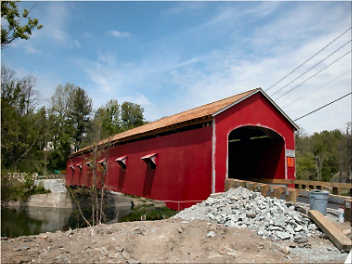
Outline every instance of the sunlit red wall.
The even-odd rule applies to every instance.
[[[219,192],[224,191],[225,178],[227,177],[227,168],[228,144],[227,140],[230,132],[242,126],[259,126],[271,129],[282,137],[285,142],[285,148],[294,150],[294,128],[272,104],[261,94],[258,93],[252,96],[220,114],[215,117],[216,137],[215,160],[215,172],[216,181],[215,192]],[[285,152],[283,148],[280,157],[280,161],[273,178],[284,178],[291,179],[295,179],[295,167],[287,167],[286,164]]]
[[[105,185],[109,190],[160,200],[186,201],[189,200],[203,200],[207,198],[211,191],[211,139],[212,131],[211,126],[207,126],[190,130],[133,142],[112,147],[100,156],[108,158],[108,172],[105,181]],[[74,185],[87,186],[91,180],[89,176],[90,170],[86,164],[88,158],[87,154],[70,159],[67,163],[67,185]],[[157,153],[157,168],[153,170],[140,158],[150,153]],[[127,155],[127,169],[122,169],[115,160],[117,157]],[[166,204],[173,209],[181,209],[195,203],[175,203],[171,202]],[[83,164],[82,170],[75,166],[74,175],[69,167],[72,165]]]

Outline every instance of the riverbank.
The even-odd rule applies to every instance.
[[[1,235],[7,237],[16,237],[26,235],[34,235],[46,232],[54,232],[58,230],[62,231],[79,228],[87,226],[80,213],[75,203],[72,201],[68,192],[52,192],[47,194],[32,195],[27,201],[10,201],[1,204],[2,208],[1,220],[2,224]],[[165,219],[175,214],[173,210],[166,208],[164,203],[150,200],[145,198],[137,197],[112,192],[106,193],[104,201],[104,223],[111,223],[141,220],[154,220]],[[83,213],[87,219],[91,219],[91,205],[86,197],[82,196],[81,198],[77,198],[81,207]]]
[[[207,263],[211,262],[222,263],[304,263],[343,263],[347,255],[339,252],[328,240],[321,238],[309,239],[310,248],[301,248],[297,245],[293,245],[288,242],[274,242],[267,239],[262,239],[253,232],[247,229],[232,228],[200,220],[188,221],[173,218],[159,221],[143,221],[120,223],[107,225],[103,224],[90,228],[83,228],[64,232],[46,233],[38,235],[2,240],[1,263],[91,263],[95,262],[100,263],[132,263],[155,262],[171,263],[178,262]]]

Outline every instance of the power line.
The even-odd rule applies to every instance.
[[[297,121],[303,118],[320,110],[340,100],[341,100],[346,97],[352,94],[352,92],[350,92],[346,94],[326,104],[322,106],[317,108],[310,112],[300,117],[295,119],[294,121]]]
[[[341,74],[337,76],[336,77],[325,84],[324,85],[324,86],[328,86],[333,83],[341,77],[345,75],[346,73],[350,73],[351,72],[351,68]],[[288,107],[292,102],[293,101],[289,102],[282,106],[281,108],[286,109],[284,108]],[[301,100],[300,99],[301,97],[299,97],[294,100],[295,101]]]
[[[347,45],[352,41],[352,39],[351,39],[345,43],[329,54],[317,63],[315,64],[307,70],[302,73],[285,85],[281,87],[273,93],[272,93],[271,97],[272,96],[276,94],[281,90],[287,87],[293,83],[304,75],[312,70],[319,65],[325,61],[333,55],[335,54]]]
[[[348,32],[352,27],[350,27],[336,37],[323,47],[315,53],[310,57],[303,62],[297,66],[292,70],[280,79],[273,84],[267,89],[266,88],[266,92],[268,91],[284,80],[290,75],[309,61],[328,47],[334,42],[340,38]]]
[[[323,68],[314,74],[307,78],[297,85],[290,89],[280,96],[275,99],[277,99],[281,98],[286,95],[290,93],[294,90],[301,86],[302,85],[307,81],[313,78],[323,71],[327,69],[331,66],[338,62],[341,59],[346,56],[350,53],[351,53],[351,50],[336,59],[325,67],[326,68]]]

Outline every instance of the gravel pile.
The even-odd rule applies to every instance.
[[[305,215],[294,210],[294,206],[287,207],[286,201],[275,198],[267,197],[262,196],[260,192],[254,192],[242,187],[239,187],[213,197],[210,197],[206,200],[182,211],[173,217],[188,220],[195,220],[197,219],[210,221],[230,227],[245,228],[256,231],[258,235],[264,238],[269,238],[273,240],[291,240],[300,243],[305,243],[308,237],[322,235],[315,224]]]

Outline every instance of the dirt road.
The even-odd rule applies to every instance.
[[[35,236],[31,236],[2,240],[1,259],[2,263],[24,263],[28,262],[39,263],[135,263],[155,262],[182,263],[188,262],[199,263],[290,263],[315,262],[319,263],[338,262],[342,263],[347,255],[337,251],[327,239],[317,239],[309,242],[311,249],[297,247],[291,248],[289,242],[273,242],[260,238],[253,232],[246,229],[230,228],[200,220],[189,222],[178,219],[167,219],[169,220],[119,223],[108,225],[100,225],[93,228],[87,228],[72,230],[66,232],[46,233]],[[318,259],[311,258],[312,252]]]

